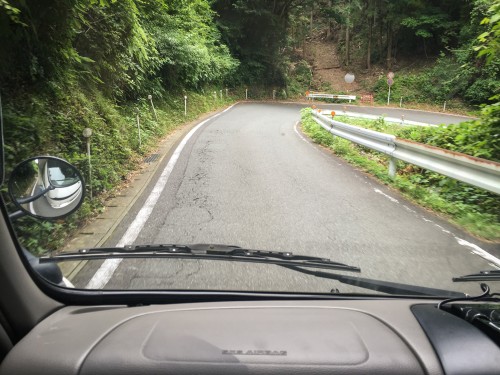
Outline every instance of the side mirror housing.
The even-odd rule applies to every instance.
[[[49,156],[38,156],[23,161],[14,168],[9,180],[8,190],[12,201],[20,211],[11,214],[11,220],[26,215],[42,219],[59,219],[69,215],[78,209],[82,203],[85,195],[85,182],[80,172],[73,165],[62,159]]]

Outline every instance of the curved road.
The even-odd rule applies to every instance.
[[[163,190],[155,190],[158,195],[150,216],[144,216],[144,208],[153,186],[140,198],[108,242],[108,247],[124,241],[127,229],[147,217],[133,244],[175,243],[180,244],[206,243],[229,244],[255,249],[276,250],[319,256],[361,267],[363,277],[478,293],[477,283],[455,284],[450,281],[452,277],[491,268],[491,262],[500,262],[496,257],[486,260],[468,237],[433,215],[409,203],[397,193],[390,190],[343,161],[305,139],[297,125],[300,117],[298,105],[242,103],[200,126],[186,143],[167,179]],[[73,281],[78,286],[85,287],[89,281],[95,282],[99,268],[108,267],[106,276],[96,286],[108,288],[230,289],[326,292],[337,287],[341,292],[373,292],[341,284],[332,280],[323,280],[270,265],[194,260],[175,261],[138,259],[116,262],[90,262]],[[162,165],[157,173],[165,172]]]

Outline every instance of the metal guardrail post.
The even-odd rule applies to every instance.
[[[394,178],[396,174],[397,170],[397,162],[395,158],[391,157],[389,159],[389,176],[392,178]]]

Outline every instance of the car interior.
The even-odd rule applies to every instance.
[[[234,374],[238,373],[267,374],[313,373],[354,374],[498,374],[500,366],[500,310],[496,300],[489,299],[478,302],[465,299],[445,303],[441,300],[422,298],[339,296],[229,292],[94,291],[72,290],[49,283],[34,271],[19,246],[2,202],[0,224],[0,234],[3,246],[0,256],[1,319],[0,340],[1,357],[0,374]]]

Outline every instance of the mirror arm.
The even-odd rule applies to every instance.
[[[17,211],[10,214],[9,215],[9,219],[12,221],[16,220],[26,215],[26,213],[24,211],[20,210]]]
[[[48,191],[56,189],[55,188],[55,187],[51,185],[49,187],[37,194],[33,196],[25,198],[17,199],[17,203],[19,204],[23,204],[30,203],[36,200],[47,193]]]

